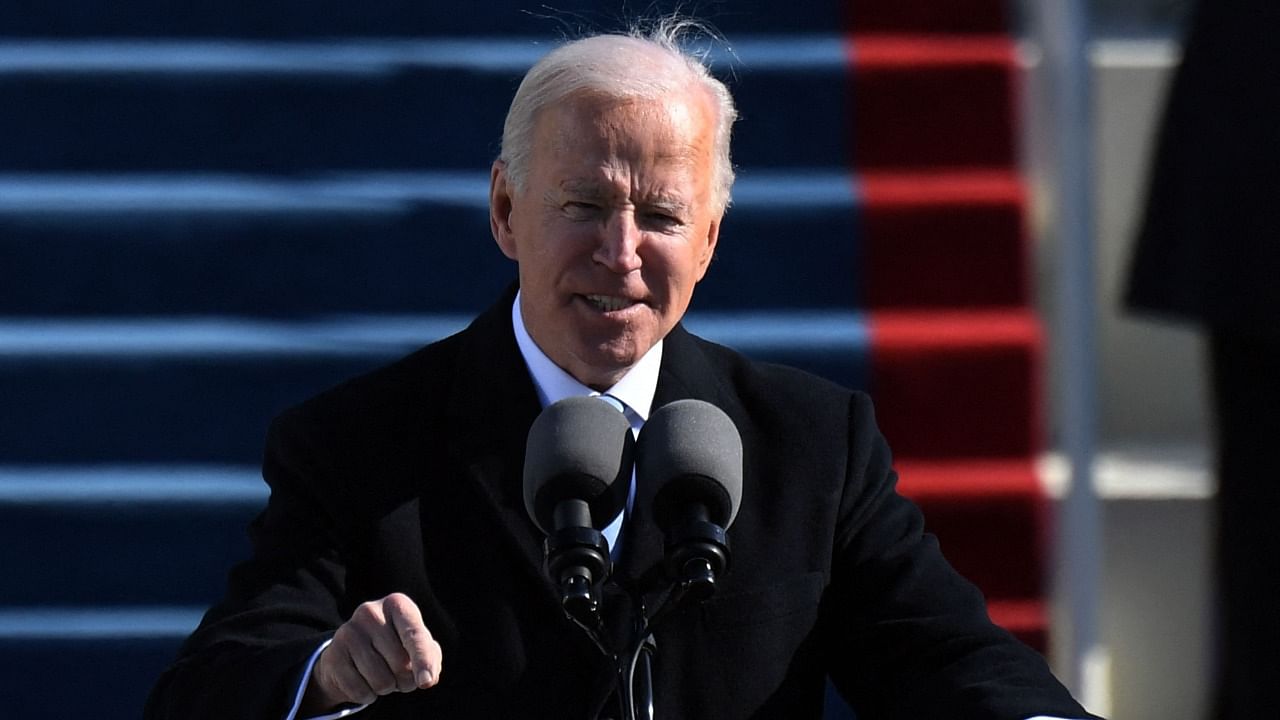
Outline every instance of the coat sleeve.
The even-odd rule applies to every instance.
[[[285,417],[274,422],[268,435],[263,475],[272,491],[266,508],[248,528],[253,550],[250,559],[231,570],[226,596],[206,613],[199,627],[184,644],[175,663],[160,677],[144,710],[147,720],[196,720],[228,717],[277,720],[288,713],[302,669],[312,652],[334,632],[344,619],[345,570],[343,547],[329,510],[334,502],[322,503],[317,496],[320,475],[309,466],[317,457],[303,433]]]
[[[834,684],[855,708],[860,719],[947,717],[1021,720],[1040,714],[1082,719],[1089,716],[1051,674],[1043,658],[990,621],[982,594],[947,563],[934,537],[924,531],[924,519],[916,505],[896,492],[896,480],[887,443],[875,425],[871,403],[865,395],[855,394],[850,406],[849,461],[836,536],[832,580],[824,603],[833,634],[831,673]]]

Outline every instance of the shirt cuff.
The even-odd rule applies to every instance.
[[[369,705],[361,705],[345,708],[334,713],[302,719],[298,718],[297,714],[315,665],[322,651],[330,645],[332,638],[322,643],[311,655],[306,664],[297,687],[292,705],[284,720],[330,720],[350,716],[368,707]]]

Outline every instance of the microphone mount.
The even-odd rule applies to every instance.
[[[600,531],[591,526],[589,506],[583,500],[569,499],[558,503],[555,509],[555,529],[545,540],[546,574],[558,584],[562,607],[571,618],[588,627],[599,627],[599,587],[612,570],[607,540]]]
[[[646,423],[638,445],[624,416],[598,399],[578,397],[559,401],[546,408],[530,428],[524,471],[524,499],[529,516],[544,534],[544,571],[556,588],[566,617],[584,630],[599,650],[615,664],[619,710],[627,720],[652,720],[654,713],[651,659],[656,647],[654,632],[680,605],[710,599],[731,562],[726,530],[736,515],[741,497],[743,457],[741,439],[731,419],[715,406],[698,400],[678,400],[659,409]],[[667,586],[656,596],[652,614],[646,606],[644,589],[631,587],[636,613],[625,639],[605,634],[600,590],[612,569],[608,543],[600,530],[625,507],[633,463],[638,486],[653,488],[653,514],[665,537],[663,568]]]
[[[700,603],[715,594],[717,578],[728,570],[730,562],[729,545],[725,529],[711,520],[705,507],[696,504],[685,507],[684,517],[667,533],[665,549],[665,569],[667,574],[681,589],[681,597],[691,597]]]

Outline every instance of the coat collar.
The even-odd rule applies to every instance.
[[[555,592],[543,574],[543,536],[528,517],[523,501],[523,467],[527,432],[542,407],[517,345],[510,315],[516,289],[514,285],[463,333],[454,374],[456,381],[451,399],[451,416],[458,419],[455,441],[457,457],[481,497],[495,515],[496,531],[553,601]],[[737,400],[691,335],[679,324],[666,337],[653,408],[687,397],[716,404],[741,426],[745,416]],[[663,535],[649,516],[651,489],[640,487],[612,578],[629,591],[644,593],[662,586]]]

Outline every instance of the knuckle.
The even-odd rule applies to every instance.
[[[360,634],[360,624],[357,623],[355,616],[341,625],[338,625],[338,630],[333,635],[333,643],[342,646],[353,643]]]
[[[337,646],[348,653],[366,642],[367,633],[357,619],[353,618],[338,628],[334,635],[332,645]]]
[[[385,597],[382,602],[383,605],[398,610],[402,610],[413,606],[413,602],[408,596],[403,593],[396,592]]]
[[[384,696],[396,691],[398,686],[397,681],[392,677],[388,676],[369,682],[370,688],[377,696]]]
[[[417,686],[412,673],[407,672],[396,675],[396,690],[399,692],[409,692],[417,688]]]
[[[370,601],[360,604],[355,610],[352,615],[352,620],[357,620],[362,622],[375,621],[380,621],[383,615],[381,607],[378,603]]]

